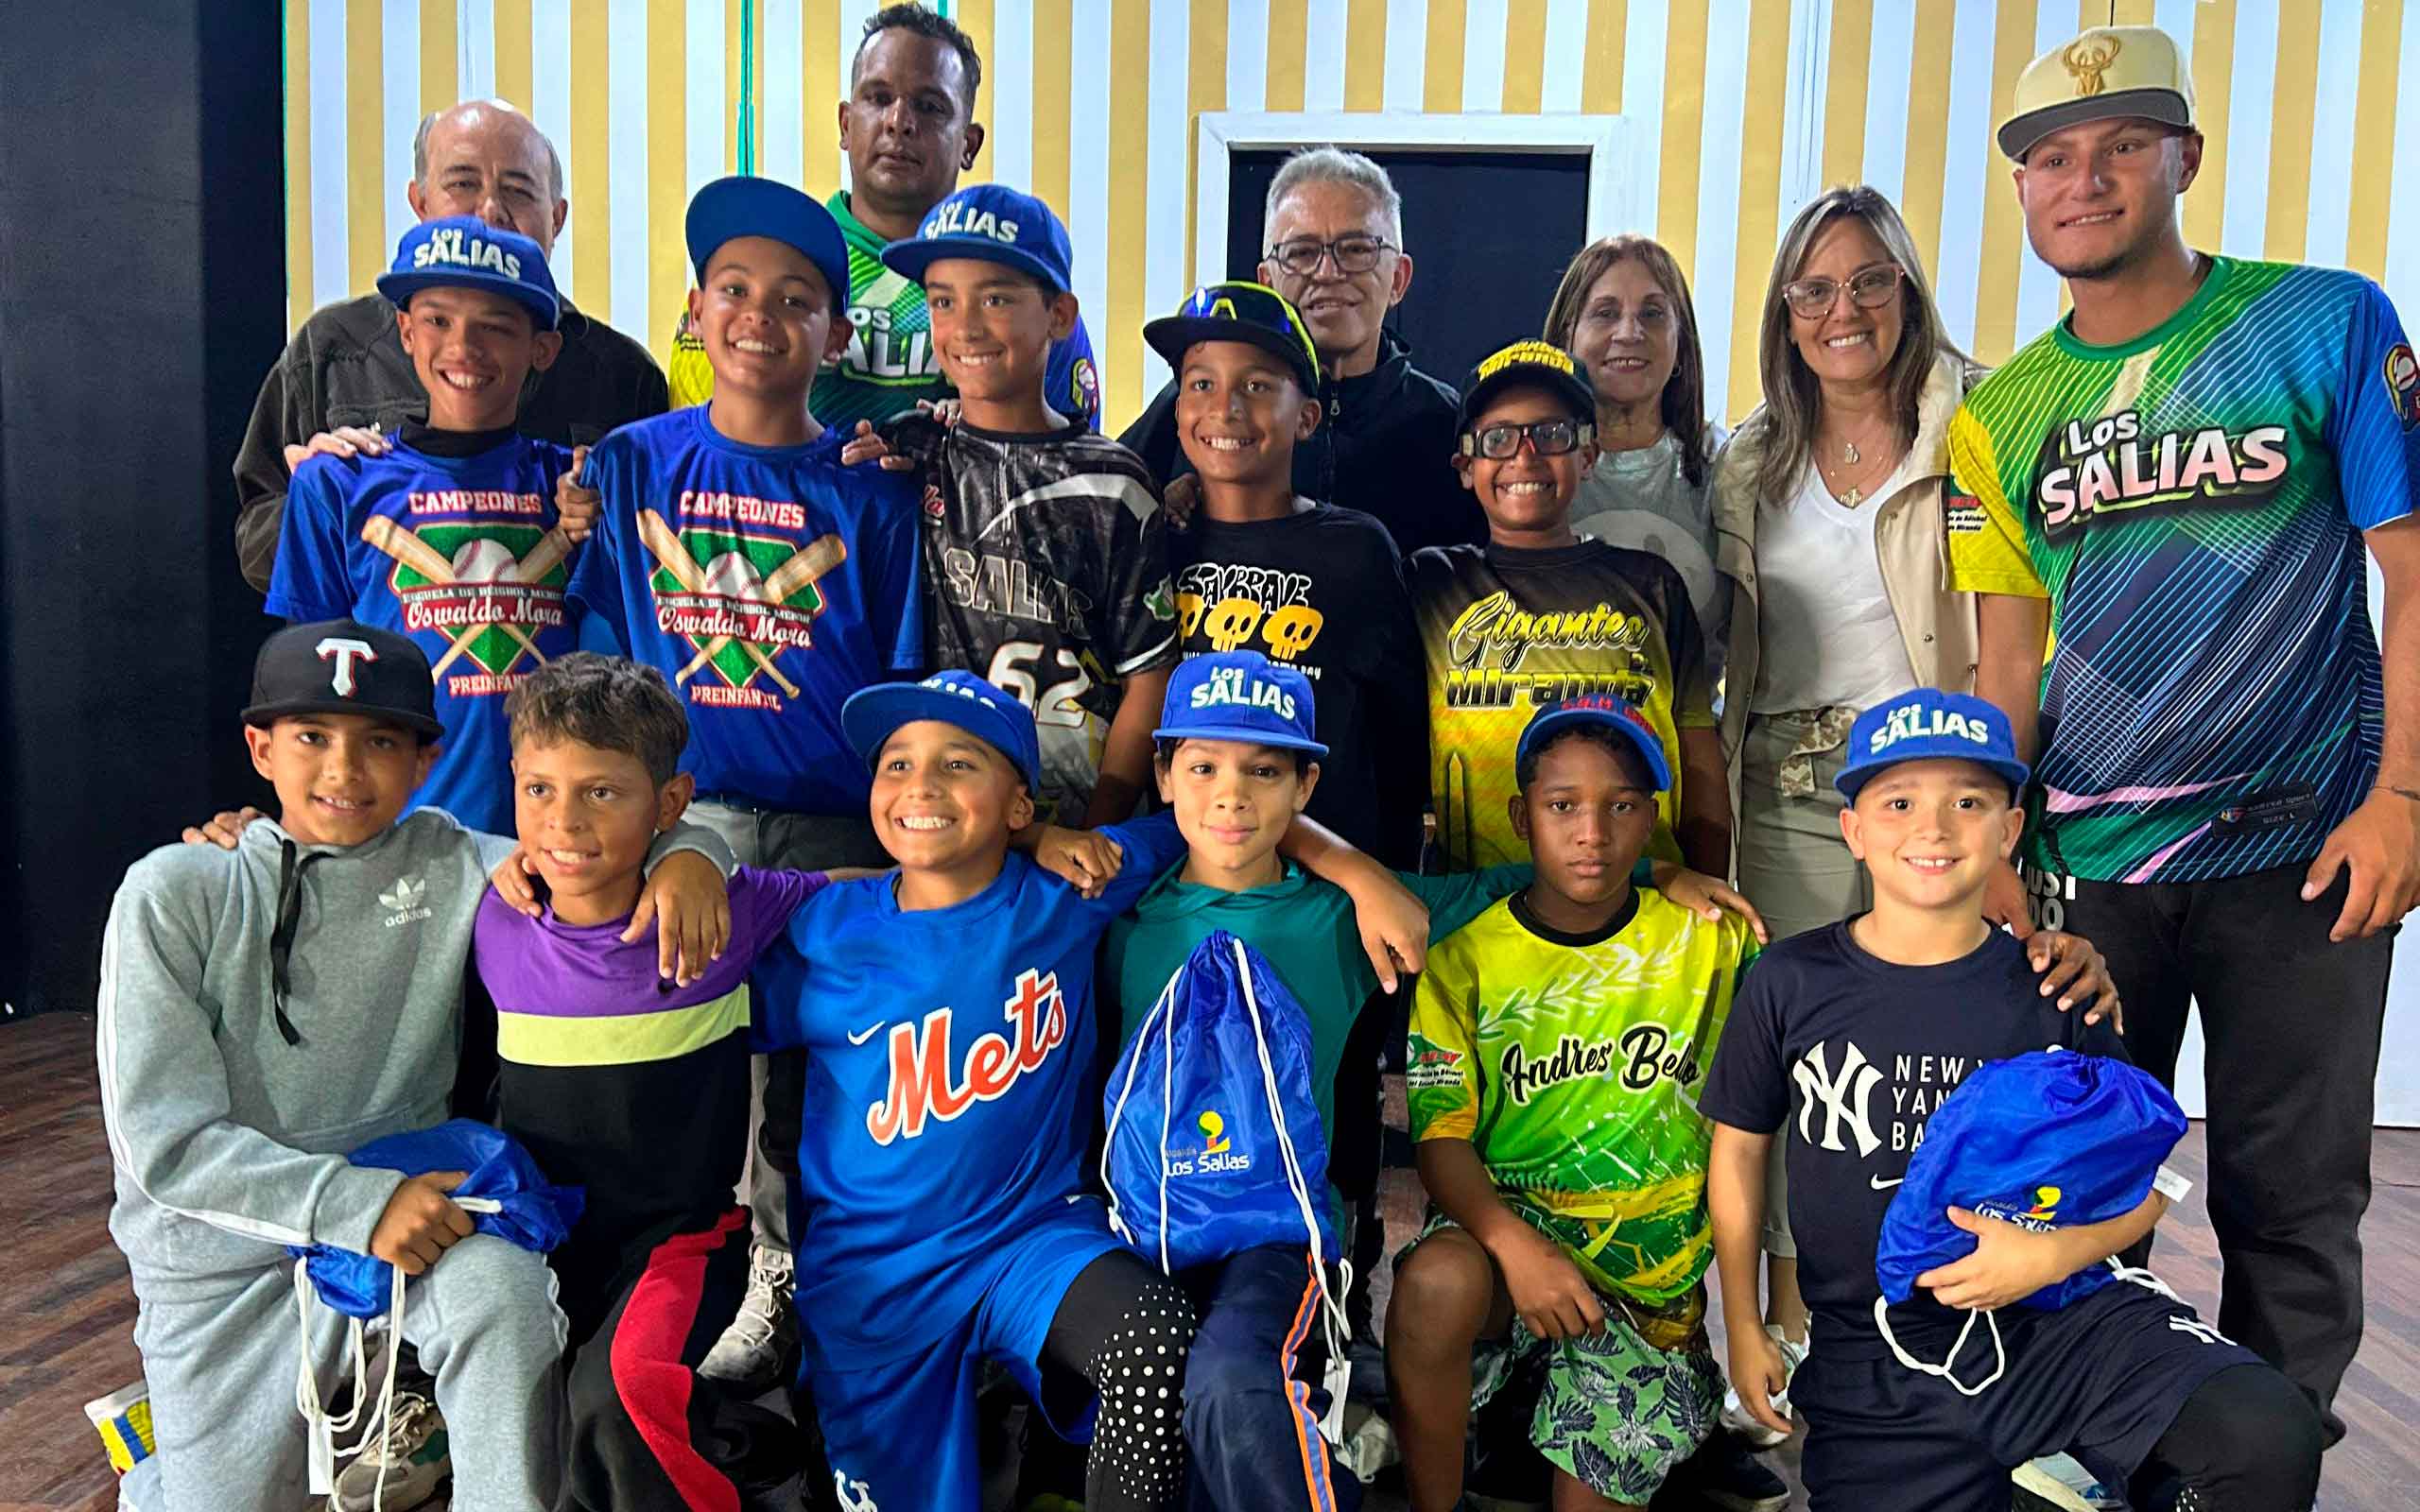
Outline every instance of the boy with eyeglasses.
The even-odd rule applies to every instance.
[[[1451,870],[1483,868],[1530,858],[1511,816],[1517,787],[1511,755],[1534,709],[1578,696],[1610,695],[1639,711],[1658,732],[1673,780],[1657,797],[1657,819],[1648,853],[1718,877],[1728,874],[1732,818],[1701,632],[1683,581],[1668,563],[1646,554],[1580,538],[1569,525],[1572,499],[1596,460],[1594,395],[1585,369],[1560,347],[1524,338],[1480,361],[1463,388],[1454,465],[1488,519],[1489,544],[1424,550],[1411,558],[1409,576],[1426,660],[1430,709],[1431,792],[1443,860]]]

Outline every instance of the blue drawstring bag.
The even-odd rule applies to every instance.
[[[333,1490],[336,1436],[350,1434],[366,1444],[390,1412],[394,1386],[392,1356],[373,1409],[364,1422],[361,1410],[369,1400],[364,1323],[386,1314],[393,1332],[401,1334],[406,1306],[406,1277],[386,1261],[326,1244],[286,1246],[298,1262],[293,1272],[302,1338],[296,1394],[297,1407],[308,1425],[310,1489],[316,1497]],[[463,1171],[467,1176],[449,1197],[473,1217],[475,1232],[496,1235],[533,1252],[547,1253],[563,1242],[585,1207],[582,1189],[551,1185],[525,1150],[501,1129],[458,1118],[430,1128],[395,1133],[362,1145],[347,1158],[356,1167],[399,1171],[408,1177],[439,1171]],[[311,1311],[316,1302],[346,1315],[354,1392],[353,1408],[340,1418],[324,1410],[320,1393],[311,1333]],[[384,1498],[382,1477],[373,1503]]]
[[[1998,1378],[2006,1363],[2002,1352],[1990,1377],[1970,1388],[1950,1373],[1977,1316],[1971,1313],[1947,1358],[1937,1366],[1916,1360],[1899,1347],[1885,1317],[1886,1306],[1910,1300],[1918,1274],[1962,1260],[1978,1247],[1976,1236],[1950,1222],[1945,1211],[1952,1206],[2042,1231],[2121,1218],[2141,1205],[2158,1179],[2161,1164],[2186,1131],[2186,1119],[2170,1093],[2152,1076],[2123,1060],[2054,1048],[1982,1064],[1934,1111],[1881,1226],[1875,1263],[1881,1294],[1874,1305],[1877,1328],[1902,1365],[1945,1380],[1963,1394],[1976,1395]],[[2122,1279],[2167,1291],[2149,1275],[2112,1263],[2085,1268],[2020,1300],[2026,1307],[2054,1311]],[[1997,1325],[1985,1314],[1996,1349]]]
[[[1327,1146],[1313,1093],[1311,1034],[1306,1016],[1264,959],[1230,933],[1217,930],[1201,942],[1174,974],[1121,1055],[1105,1089],[1107,1133],[1100,1170],[1113,1232],[1167,1274],[1182,1271],[1265,1245],[1307,1246],[1322,1295],[1332,1371],[1346,1359],[1347,1328],[1338,1297],[1350,1288],[1350,1266],[1339,1254],[1324,1201]],[[1340,1441],[1343,1382],[1329,1382],[1333,1439]],[[1327,1274],[1331,1263],[1341,1272],[1332,1293]]]

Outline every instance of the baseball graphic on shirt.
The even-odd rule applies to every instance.
[[[705,593],[735,600],[763,604],[770,601],[760,574],[752,562],[740,551],[729,551],[717,556],[708,565],[701,588]]]
[[[502,541],[488,537],[482,537],[466,541],[450,559],[456,583],[492,583],[510,580],[519,560]]]

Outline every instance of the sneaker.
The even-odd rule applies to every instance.
[[[2100,1485],[2091,1471],[2065,1453],[2036,1459],[2016,1468],[2011,1476],[2016,1491],[2015,1505],[2020,1509],[2044,1508],[2066,1512],[2100,1512],[2127,1505],[2121,1495]]]
[[[781,1382],[786,1359],[796,1341],[796,1326],[791,1306],[794,1261],[789,1253],[759,1245],[752,1251],[748,1287],[737,1315],[700,1366],[699,1374],[734,1387],[749,1395],[760,1394]]]
[[[450,1475],[450,1457],[445,1424],[432,1402],[423,1396],[399,1390],[391,1401],[391,1416],[379,1441],[366,1450],[338,1475],[326,1512],[405,1512],[429,1502]]]
[[[1789,1435],[1775,1431],[1754,1417],[1745,1406],[1735,1386],[1727,1384],[1720,1418],[1722,1428],[1746,1440],[1757,1450],[1771,1449],[1787,1440]],[[1781,1351],[1785,1366],[1785,1387],[1783,1395],[1775,1403],[1784,1413],[1788,1412],[1787,1384],[1807,1355],[1807,1345],[1788,1340],[1778,1326],[1767,1325],[1767,1331]]]
[[[1691,1458],[1673,1469],[1665,1485],[1728,1512],[1786,1512],[1791,1497],[1787,1485],[1737,1438],[1718,1431]]]

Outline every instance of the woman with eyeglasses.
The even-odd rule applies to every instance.
[[[1720,677],[1728,597],[1715,565],[1716,539],[1709,498],[1713,458],[1725,434],[1704,417],[1703,351],[1688,284],[1676,261],[1663,246],[1643,235],[1622,234],[1602,238],[1577,253],[1563,276],[1547,313],[1545,336],[1585,365],[1596,394],[1597,466],[1582,479],[1570,522],[1577,534],[1663,558],[1686,584],[1705,641],[1710,673]]]
[[[1972,692],[1978,655],[1975,599],[1947,589],[1944,503],[1947,427],[1965,391],[1982,374],[1945,334],[1909,231],[1889,199],[1869,186],[1833,188],[1804,208],[1782,237],[1766,295],[1759,347],[1765,403],[1744,420],[1717,460],[1712,496],[1720,569],[1730,583],[1729,658],[1720,729],[1737,812],[1737,885],[1764,915],[1775,939],[1846,919],[1872,904],[1863,871],[1841,843],[1835,786],[1852,723],[1862,709],[1919,684]],[[1804,1352],[1806,1325],[1775,1158],[1767,1209],[1768,1318],[1792,1364]]]

